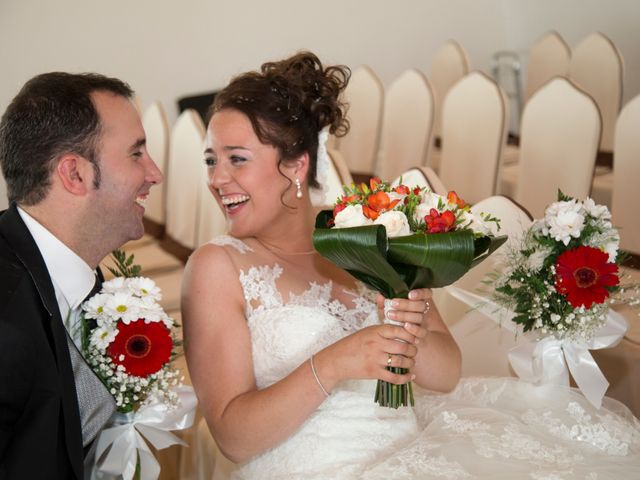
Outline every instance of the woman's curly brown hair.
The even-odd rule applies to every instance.
[[[350,78],[350,69],[343,65],[324,67],[316,55],[310,52],[301,52],[285,60],[264,63],[259,72],[248,72],[235,77],[226,88],[216,95],[211,114],[227,109],[238,110],[248,117],[259,140],[263,143],[276,147],[280,153],[279,162],[294,159],[307,152],[310,158],[308,180],[310,187],[317,187],[316,170],[319,132],[326,127],[337,136],[345,136],[350,126],[345,116],[346,106],[339,98]]]

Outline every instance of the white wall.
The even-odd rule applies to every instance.
[[[0,0],[0,113],[4,110],[24,82],[36,74],[50,70],[95,71],[126,79],[137,92],[144,108],[157,98],[163,102],[172,121],[177,115],[176,99],[181,96],[221,88],[233,74],[258,67],[263,61],[280,58],[300,49],[312,49],[327,63],[343,63],[352,67],[369,63],[386,85],[405,68],[416,67],[428,71],[433,54],[448,38],[456,38],[467,50],[474,67],[488,71],[494,51],[505,49],[525,50],[536,38],[550,28],[556,28],[573,45],[584,35],[597,29],[611,36],[621,49],[628,64],[626,99],[640,90],[640,42],[632,21],[640,17],[640,7],[632,0],[563,0],[398,0],[324,0],[320,1],[290,0],[165,0],[104,1],[86,0]],[[0,178],[0,207],[6,205],[3,183]]]

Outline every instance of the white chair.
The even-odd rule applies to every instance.
[[[556,77],[539,89],[531,98],[525,107],[522,118],[519,157],[519,164],[503,166],[501,170],[501,193],[511,196],[537,218],[542,216],[547,205],[556,200],[558,188],[566,194],[578,198],[583,198],[589,195],[600,137],[601,121],[598,109],[592,98],[581,90],[566,78]]]
[[[640,223],[634,201],[640,179],[640,94],[627,103],[620,113],[616,125],[614,141],[614,171],[603,175],[594,176],[593,182],[592,197],[597,203],[610,205],[613,224],[620,229],[621,242],[619,247],[640,256]]]
[[[464,376],[481,375],[512,376],[507,353],[517,342],[515,332],[507,325],[501,326],[498,319],[492,318],[475,307],[489,297],[490,291],[484,283],[489,273],[501,271],[503,265],[502,255],[507,249],[517,246],[523,234],[530,226],[532,222],[528,213],[511,200],[503,196],[493,196],[483,200],[472,206],[472,213],[486,212],[501,219],[499,234],[508,235],[508,241],[488,258],[472,269],[452,286],[434,290],[434,300],[441,315],[461,349],[462,355],[462,372]],[[461,301],[458,296],[468,293],[478,296]]]
[[[536,41],[529,51],[527,67],[527,72],[525,92],[525,104],[535,91],[554,77],[559,76],[567,76],[569,69],[569,64],[571,56],[571,51],[569,46],[558,32],[554,31],[550,31],[545,34]]]
[[[347,165],[340,152],[328,148],[329,164],[329,169],[327,177],[326,191],[323,193],[312,190],[311,195],[312,205],[319,207],[332,207],[336,200],[344,194],[343,186],[353,184],[353,179]]]
[[[167,189],[166,232],[168,237],[187,249],[195,249],[197,245],[197,224],[200,195],[199,185],[203,177],[202,173],[205,167],[204,162],[204,143],[205,127],[200,117],[195,110],[187,109],[179,116],[172,130],[167,180]]]
[[[445,98],[442,111],[442,139],[440,159],[439,177],[450,190],[454,190],[471,205],[496,193],[501,152],[506,140],[508,121],[508,109],[506,96],[496,82],[481,72],[472,72],[453,86]]]
[[[392,182],[392,185],[396,186],[401,183],[409,187],[419,186],[420,187],[425,187],[437,194],[445,196],[447,195],[448,191],[434,170],[429,167],[414,167],[404,172]]]
[[[414,69],[410,69],[401,74],[386,91],[382,125],[380,150],[375,172],[382,180],[388,180],[395,177],[412,166],[425,164],[428,158],[432,135],[433,119],[433,95],[427,78],[420,72]]]
[[[623,88],[623,62],[621,54],[610,39],[600,32],[596,32],[586,37],[574,48],[569,67],[569,78],[572,80],[586,92],[593,97],[600,111],[602,118],[602,136],[599,147],[600,151],[612,153],[613,149],[613,143],[615,123],[621,107]]]
[[[226,233],[227,227],[226,222],[226,218],[218,203],[209,189],[208,180],[207,167],[203,165],[202,172],[202,177],[199,182],[200,196],[199,200],[200,204],[198,215],[197,242],[198,247],[208,242],[215,237]]]
[[[524,100],[525,105],[536,90],[553,78],[557,76],[567,76],[571,54],[571,50],[563,38],[556,31],[550,31],[537,40],[531,48],[528,56],[527,73]],[[507,144],[503,150],[502,163],[507,164],[517,163],[519,155],[519,145]]]
[[[142,121],[146,136],[146,147],[149,154],[164,175],[166,171],[169,147],[169,125],[165,111],[161,103],[156,101],[145,110]],[[165,181],[159,185],[154,186],[151,190],[146,203],[145,213],[145,217],[160,226],[164,226],[166,218],[165,185]]]
[[[431,64],[431,72],[429,78],[433,88],[434,112],[434,138],[438,139],[441,135],[442,115],[442,107],[447,94],[450,88],[469,73],[471,68],[470,61],[466,51],[459,43],[454,40],[448,40],[436,53]]]
[[[333,137],[333,145],[327,146],[338,151],[346,161],[350,171],[360,174],[370,174],[374,171],[376,156],[379,148],[384,96],[384,87],[372,69],[367,66],[363,66],[354,70],[344,94],[344,100],[348,105],[347,117],[350,123],[350,129],[345,137]]]

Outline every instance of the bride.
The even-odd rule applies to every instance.
[[[216,97],[207,131],[205,156],[210,191],[226,215],[229,235],[216,238],[193,253],[185,271],[182,298],[186,354],[191,376],[205,419],[221,453],[236,464],[231,476],[238,479],[301,478],[310,479],[463,478],[597,479],[640,478],[640,423],[620,404],[607,398],[601,411],[594,410],[576,390],[538,387],[513,379],[460,379],[461,353],[432,302],[430,289],[413,290],[407,299],[393,299],[389,316],[397,325],[381,323],[384,300],[314,252],[312,241],[315,214],[310,197],[323,174],[326,152],[318,139],[323,128],[340,135],[349,129],[339,97],[349,78],[347,67],[324,67],[315,55],[305,52],[282,61],[264,64],[260,71],[239,75]],[[416,387],[416,408],[380,408],[373,400],[376,378],[399,384],[413,381]],[[409,368],[407,375],[392,374],[386,366]]]

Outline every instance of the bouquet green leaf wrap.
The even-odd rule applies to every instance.
[[[347,228],[328,228],[334,214],[330,209],[318,213],[313,239],[314,246],[321,255],[347,271],[356,278],[381,293],[387,298],[407,298],[409,291],[416,288],[435,288],[447,286],[459,279],[471,268],[486,258],[506,241],[507,237],[477,236],[469,229],[436,234],[418,233],[388,239],[384,225],[371,225]],[[414,405],[411,383],[399,386],[379,380],[374,400],[381,405],[396,408],[400,406]],[[405,369],[386,367],[395,373],[406,373]]]

